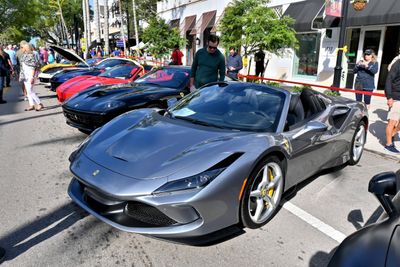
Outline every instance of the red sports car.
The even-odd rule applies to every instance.
[[[97,76],[92,76],[84,75],[73,78],[62,84],[56,89],[59,102],[63,102],[75,94],[82,91],[94,86],[114,84],[121,84],[128,83],[133,81],[139,77],[143,76],[146,71],[143,67],[133,64],[126,64],[122,65],[119,65],[108,70],[101,74]]]

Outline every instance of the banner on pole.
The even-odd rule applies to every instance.
[[[341,12],[342,8],[343,0],[325,0],[325,14],[328,16],[341,17]]]

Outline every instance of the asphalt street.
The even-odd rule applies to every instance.
[[[8,103],[0,106],[0,246],[7,249],[6,261],[1,266],[220,266],[326,266],[332,252],[341,239],[367,224],[374,223],[382,212],[375,197],[367,192],[368,182],[373,175],[385,171],[397,170],[400,166],[399,161],[366,151],[359,164],[329,171],[311,178],[301,185],[295,195],[289,198],[277,215],[266,225],[260,229],[254,230],[245,229],[244,233],[215,244],[206,246],[193,246],[174,243],[135,234],[127,233],[114,229],[89,215],[73,203],[67,194],[67,188],[71,178],[69,167],[68,156],[86,136],[65,124],[64,116],[54,94],[42,86],[36,86],[40,97],[47,108],[42,111],[23,111],[27,104],[20,95],[20,88],[15,85],[4,94]]]

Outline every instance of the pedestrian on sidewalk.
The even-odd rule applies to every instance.
[[[265,60],[265,54],[262,49],[261,46],[257,51],[254,56],[255,66],[255,76],[259,77],[261,75],[262,78],[264,76],[265,66],[264,68]]]
[[[190,90],[193,91],[208,83],[225,80],[225,73],[226,69],[225,64],[225,58],[223,54],[218,49],[219,41],[219,37],[215,35],[211,34],[208,38],[207,43],[207,47],[202,48],[197,51],[194,57],[194,60],[191,69]]]
[[[180,51],[179,46],[180,45],[175,45],[173,49],[173,51],[170,58],[171,60],[170,66],[171,65],[182,65],[182,61],[183,53]]]
[[[20,43],[20,47],[18,51],[16,52],[17,60],[19,68],[18,68],[19,70],[18,77],[20,77],[20,74],[22,70],[22,57],[24,53],[22,47],[24,45],[28,43],[25,41],[21,41]],[[24,83],[22,81],[21,86],[22,92],[24,97],[24,101],[28,101],[27,94]]]
[[[7,68],[6,67],[6,61],[4,57],[5,51],[4,53],[1,49],[0,51],[0,104],[2,104],[6,103],[3,98],[3,90],[6,77]]]
[[[227,65],[227,76],[234,79],[237,79],[239,71],[243,68],[242,57],[239,55],[235,47],[230,47],[229,50],[229,54],[226,65]]]
[[[44,107],[40,100],[36,94],[33,89],[35,80],[36,74],[40,65],[36,57],[33,52],[33,48],[31,44],[26,43],[22,47],[24,53],[22,57],[22,66],[20,80],[23,81],[26,89],[28,98],[29,106],[25,111],[29,111],[33,110],[40,111]]]
[[[5,65],[7,69],[6,73],[6,77],[4,87],[10,87],[11,78],[11,74],[13,71],[13,65],[11,61],[10,55],[7,53],[6,53],[4,48],[0,44],[0,49],[2,52],[3,57],[5,60]]]
[[[394,137],[400,129],[400,76],[400,60],[397,60],[392,66],[387,77],[385,87],[385,93],[387,100],[387,104],[389,108],[388,117],[388,123],[386,129],[386,144],[384,148],[388,151],[393,153],[400,154],[400,152],[395,146],[393,142]]]
[[[368,92],[372,92],[375,88],[375,84],[374,77],[378,70],[379,64],[378,64],[375,52],[371,49],[366,49],[363,55],[363,59],[359,61],[354,69],[354,73],[358,73],[355,82],[354,89]],[[356,94],[356,100],[361,102],[364,97],[364,102],[367,106],[368,110],[371,102],[371,95]]]

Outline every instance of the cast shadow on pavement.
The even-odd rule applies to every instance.
[[[386,127],[387,123],[384,121],[377,121],[372,123],[371,123],[368,128],[369,128],[369,132],[374,136],[375,136],[381,145],[385,145],[386,143]],[[368,136],[367,139],[368,141]]]
[[[87,216],[89,215],[73,203],[69,202],[63,206],[42,217],[40,217],[34,221],[26,224],[20,227],[4,236],[0,237],[0,245],[7,250],[5,261],[13,260],[33,247],[65,230]],[[59,222],[55,225],[48,229],[48,227],[57,222]]]
[[[9,124],[16,123],[24,121],[38,118],[51,116],[56,115],[62,114],[64,112],[60,111],[59,112],[49,113],[47,113],[39,115],[27,117],[19,119],[13,120],[2,122],[0,120],[0,126],[6,125]],[[30,111],[28,112],[32,112],[34,111]],[[41,112],[36,112],[39,113]]]
[[[377,222],[379,218],[383,213],[384,212],[383,208],[380,206],[376,208],[376,209],[368,219],[365,223],[364,225],[360,224],[364,222],[364,220],[361,210],[359,209],[352,210],[348,215],[347,220],[351,223],[352,223],[356,230],[358,230],[369,225]]]
[[[376,114],[377,114],[378,118],[382,121],[387,121],[387,117],[388,111],[383,109],[377,109],[372,112]]]
[[[328,265],[330,260],[334,253],[336,249],[335,247],[330,253],[325,252],[323,251],[319,251],[314,254],[311,258],[309,263],[309,267],[323,267]]]
[[[78,144],[85,140],[87,137],[87,135],[83,134],[78,134],[76,135],[71,135],[73,136],[55,138],[38,142],[34,143],[24,146],[25,147],[29,147],[40,146],[44,145],[60,143],[64,145],[67,144]]]

